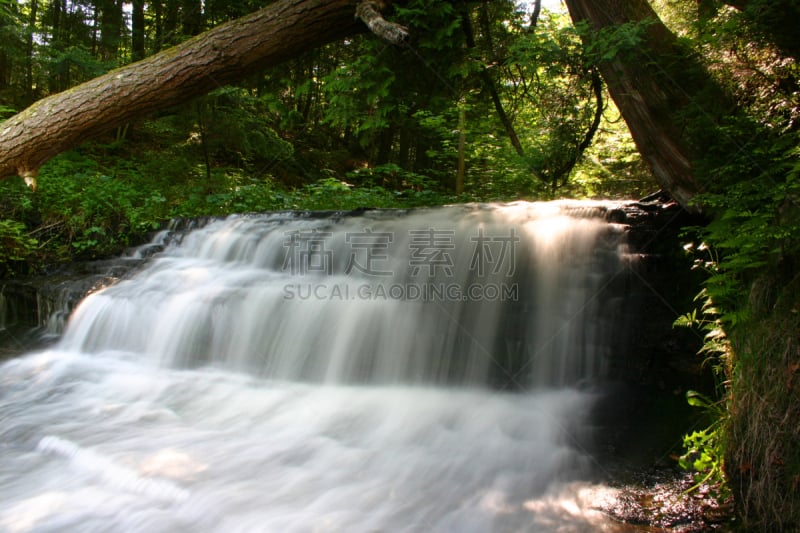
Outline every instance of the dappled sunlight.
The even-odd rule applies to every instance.
[[[601,485],[580,483],[558,484],[551,488],[544,496],[523,502],[523,508],[531,513],[533,522],[540,529],[556,532],[594,532],[621,533],[635,529],[615,521],[608,517],[601,509],[605,509],[614,502],[617,494],[617,490]]]

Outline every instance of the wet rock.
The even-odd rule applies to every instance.
[[[732,505],[729,501],[719,502],[715,499],[713,491],[708,485],[693,489],[694,482],[690,475],[678,473],[670,470],[658,470],[647,473],[641,481],[620,486],[616,497],[603,503],[601,510],[616,521],[644,527],[643,531],[658,531],[682,533],[721,532],[730,532],[734,530]]]

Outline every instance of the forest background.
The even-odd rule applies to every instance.
[[[0,270],[24,274],[33,265],[105,256],[137,242],[171,218],[283,209],[351,209],[361,207],[406,207],[472,201],[544,200],[559,197],[636,198],[656,188],[618,113],[584,53],[581,41],[565,10],[532,12],[532,5],[504,1],[476,3],[463,8],[447,2],[414,2],[396,12],[398,22],[416,29],[408,44],[396,47],[366,34],[328,45],[230,86],[223,86],[203,97],[121,128],[54,159],[41,169],[35,195],[17,179],[0,181],[2,205]],[[215,2],[169,1],[128,4],[117,0],[80,2],[57,0],[47,3],[3,0],[0,23],[0,117],[9,117],[39,99],[166,48],[221,23],[263,7],[264,2]]]

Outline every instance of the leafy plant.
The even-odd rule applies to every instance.
[[[704,410],[706,415],[711,421],[706,428],[689,433],[683,437],[683,445],[685,452],[679,459],[679,465],[685,470],[694,472],[695,485],[686,491],[692,492],[707,483],[720,501],[729,497],[731,492],[728,486],[725,470],[725,429],[729,419],[726,403],[728,393],[727,377],[730,371],[731,345],[726,333],[724,317],[705,287],[694,299],[701,302],[701,306],[675,320],[674,327],[693,327],[704,333],[702,346],[698,354],[707,356],[703,364],[711,364],[718,383],[717,393],[721,400],[715,401],[696,391],[688,391],[686,397],[688,404]],[[691,244],[684,247],[687,251],[705,254],[695,259],[694,267],[712,273],[711,279],[715,276],[720,276],[717,256],[704,242],[696,248]]]
[[[575,26],[578,33],[587,37],[586,54],[592,63],[614,60],[621,56],[629,55],[639,50],[648,27],[654,24],[655,20],[646,20],[621,24],[604,28],[599,31],[592,31],[588,23],[582,22]]]
[[[13,108],[6,105],[0,104],[0,124],[4,120],[18,112]]]
[[[731,493],[727,483],[725,472],[724,422],[726,418],[726,409],[723,402],[714,401],[698,392],[694,391],[687,391],[686,398],[689,405],[703,409],[713,421],[708,427],[688,434],[683,437],[683,445],[685,452],[679,459],[679,465],[685,470],[694,472],[695,484],[685,492],[693,492],[705,484],[710,486],[715,496],[719,500],[727,499]]]
[[[0,260],[0,275],[8,275],[17,273],[26,270],[26,262],[36,255],[38,246],[38,241],[30,236],[27,229],[23,223],[12,220],[4,219],[0,219]]]

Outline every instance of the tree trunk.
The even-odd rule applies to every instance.
[[[142,60],[145,56],[145,0],[132,0],[131,25],[131,56],[134,61]]]
[[[179,0],[165,0],[165,9],[163,29],[163,39],[159,41],[159,48],[167,48],[179,42],[179,14],[180,16]]]
[[[106,61],[115,61],[118,57],[123,14],[122,13],[122,4],[116,0],[103,0],[98,6],[100,10],[100,34],[99,51],[101,60]]]
[[[704,148],[688,137],[686,125],[703,114],[703,120],[714,119],[715,111],[699,106],[696,97],[709,91],[719,95],[718,102],[725,99],[703,66],[679,45],[676,37],[665,27],[646,0],[565,0],[571,16],[575,24],[587,22],[594,31],[614,28],[626,23],[648,22],[642,26],[642,39],[635,50],[622,51],[610,60],[600,61],[598,65],[611,95],[630,129],[633,138],[643,158],[649,165],[658,183],[688,210],[696,211],[700,208],[692,204],[692,199],[702,188],[696,179],[694,162]]]
[[[16,38],[9,38],[16,31],[15,24],[11,24],[13,18],[19,16],[17,5],[14,3],[5,7],[0,7],[0,9],[6,12],[0,11],[0,34],[5,35],[9,42],[5,43],[4,47],[0,49],[0,92],[4,92],[11,85],[11,74],[13,70],[13,61],[7,50],[8,45],[16,44]],[[11,25],[11,29],[6,29]]]
[[[364,25],[354,17],[360,0],[280,0],[253,14],[227,23],[173,48],[123,68],[115,70],[62,93],[43,99],[0,125],[0,178],[17,174],[34,181],[38,168],[50,158],[81,143],[86,139],[138,118],[182,102],[244,77],[256,70],[276,64],[317,46],[364,30]]]
[[[33,102],[35,99],[35,86],[33,76],[34,50],[34,33],[36,26],[38,11],[38,0],[32,0],[30,4],[30,11],[26,39],[26,94],[27,100],[26,104]]]
[[[201,2],[198,0],[182,0],[181,4],[182,26],[184,35],[191,36],[197,35],[202,31],[203,21],[203,12]]]
[[[466,110],[463,104],[459,106],[458,132],[459,130],[458,145],[457,171],[456,176],[455,191],[458,196],[464,192],[465,174],[465,161],[466,139]]]

